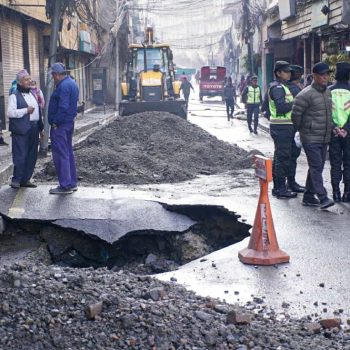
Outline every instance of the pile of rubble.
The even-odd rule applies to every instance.
[[[73,269],[39,265],[16,264],[11,267],[0,268],[0,349],[46,350],[53,349],[97,349],[101,350],[124,349],[151,349],[156,350],[183,349],[230,349],[241,350],[284,349],[343,350],[350,349],[350,336],[346,330],[342,329],[338,320],[314,322],[307,318],[299,320],[287,319],[280,321],[275,313],[264,306],[261,299],[255,298],[247,306],[244,311],[238,307],[208,298],[202,298],[176,285],[175,281],[165,283],[146,276],[139,276],[121,271],[114,272],[103,269]]]
[[[251,156],[244,150],[238,147],[219,140],[197,126],[172,114],[161,112],[146,112],[126,117],[123,117],[94,133],[78,146],[75,153],[79,176],[83,184],[119,184],[173,183],[195,178],[199,175],[207,175],[221,173],[233,170],[251,167],[252,163]],[[52,181],[55,176],[55,170],[51,162],[42,173],[36,177],[45,181]]]

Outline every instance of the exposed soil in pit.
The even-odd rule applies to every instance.
[[[184,232],[164,232],[155,230],[130,232],[112,244],[86,232],[60,226],[54,222],[36,222],[21,219],[11,220],[5,218],[7,223],[4,236],[0,236],[1,253],[12,255],[12,262],[20,261],[29,256],[44,243],[53,263],[63,266],[78,267],[107,267],[114,270],[126,270],[143,274],[158,273],[173,270],[179,266],[217,250],[240,241],[249,235],[250,225],[238,221],[239,216],[222,207],[202,205],[169,205],[163,204],[167,210],[183,214],[196,222]],[[0,260],[0,265],[6,262]]]
[[[197,126],[172,114],[161,112],[146,112],[121,118],[91,135],[77,147],[75,153],[79,177],[82,184],[119,184],[173,183],[192,179],[199,175],[209,175],[234,170],[251,167],[252,163],[251,154],[238,147],[219,140]],[[45,169],[35,176],[38,181],[51,181],[55,179],[55,171],[52,163],[49,163]]]

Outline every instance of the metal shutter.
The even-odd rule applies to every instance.
[[[22,26],[21,21],[14,18],[7,18],[1,17],[1,23],[0,28],[1,32],[2,54],[3,84],[4,88],[5,112],[7,115],[8,93],[11,86],[12,81],[16,79],[16,75],[19,70],[23,69],[24,64],[23,57],[22,32]]]

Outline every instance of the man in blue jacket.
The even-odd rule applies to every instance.
[[[71,77],[67,75],[65,66],[61,63],[54,63],[51,68],[52,77],[55,83],[55,89],[49,101],[48,118],[51,128],[50,133],[53,159],[58,178],[59,185],[55,188],[50,189],[50,194],[70,194],[77,189],[77,178],[75,161],[73,152],[72,141],[74,129],[74,119],[77,114],[77,106],[79,95],[79,90],[77,84]]]

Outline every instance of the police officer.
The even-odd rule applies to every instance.
[[[273,177],[274,187],[271,193],[280,199],[284,198],[288,199],[297,197],[297,193],[289,190],[286,185],[286,178],[292,175],[290,170],[291,168],[292,146],[294,139],[294,129],[291,117],[291,112],[294,98],[287,85],[291,75],[291,71],[289,63],[285,61],[276,61],[274,69],[275,81],[271,84],[268,92],[270,119],[270,134],[274,142],[275,147],[273,165]]]
[[[253,130],[251,126],[253,118],[254,116],[254,134],[257,134],[257,130],[259,113],[259,109],[262,102],[262,98],[261,89],[258,85],[258,77],[254,75],[251,79],[251,83],[245,88],[242,94],[242,102],[246,104],[248,128],[252,134]]]
[[[303,193],[306,188],[298,184],[295,179],[297,163],[297,160],[301,152],[301,148],[297,146],[293,139],[292,148],[290,168],[290,174],[287,179],[288,188],[292,191],[298,193]],[[290,80],[287,85],[290,91],[294,98],[301,91],[303,87],[301,83],[301,79],[303,72],[303,67],[298,65],[290,65],[291,71],[291,76]]]
[[[329,145],[329,151],[331,170],[331,181],[333,192],[333,198],[335,202],[350,202],[350,86],[349,82],[350,76],[350,64],[347,62],[340,62],[336,64],[336,76],[335,74],[336,83],[330,87],[332,94],[332,100],[333,104],[332,117],[334,127],[332,132],[331,141]],[[344,183],[344,192],[342,198],[339,185],[342,179]]]

